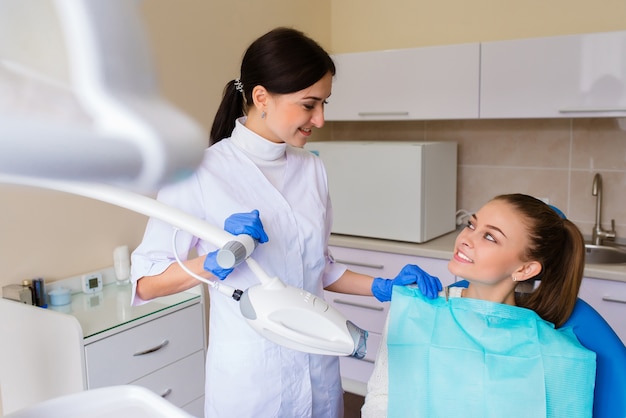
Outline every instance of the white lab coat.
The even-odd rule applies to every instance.
[[[269,241],[257,247],[252,256],[270,276],[277,276],[287,283],[322,297],[323,288],[339,278],[346,267],[332,262],[327,245],[332,218],[325,171],[321,160],[305,150],[287,146],[284,184],[280,191],[273,186],[254,163],[228,138],[207,149],[202,165],[192,177],[182,183],[167,187],[159,193],[159,200],[182,209],[213,224],[221,226],[230,214],[258,209]],[[338,360],[335,356],[312,355],[281,347],[258,335],[243,319],[237,302],[211,290],[209,340],[206,368],[206,417],[343,417],[343,403]],[[162,272],[173,260],[171,245],[172,227],[152,218],[148,224],[143,241],[133,254],[132,261],[133,279]],[[195,247],[200,256],[216,248],[186,233],[178,232],[178,252],[183,259],[188,250]],[[244,263],[226,278],[229,285],[244,290],[259,281]],[[246,141],[263,140],[238,122],[232,136],[243,135]]]

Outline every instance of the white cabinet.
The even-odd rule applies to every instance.
[[[373,297],[342,294],[325,291],[326,300],[358,326],[368,331],[367,353],[365,358],[361,360],[349,357],[340,357],[340,364],[342,379],[345,389],[365,396],[366,390],[366,384],[373,370],[374,362],[380,343],[390,303],[382,303]],[[406,264],[416,264],[431,275],[439,277],[444,287],[454,282],[455,278],[447,269],[448,260],[428,258],[343,247],[331,246],[330,249],[336,261],[347,265],[350,270],[360,273],[371,275],[375,277],[394,278]]]
[[[626,116],[626,31],[599,33],[489,42],[481,43],[480,86],[480,118],[546,118],[569,117],[609,117]]]
[[[328,121],[409,120],[586,117],[626,117],[626,31],[572,35],[405,49],[337,54],[333,56],[337,67],[332,93],[324,115]]]
[[[0,340],[14,342],[10,347],[2,346],[2,403],[6,413],[48,399],[87,389],[126,384],[138,385],[150,389],[175,405],[196,416],[203,416],[204,396],[206,335],[204,321],[204,311],[201,290],[197,289],[161,298],[140,306],[130,307],[130,285],[119,286],[113,283],[104,286],[103,291],[89,295],[79,293],[72,295],[72,304],[44,309],[0,299],[0,308],[3,318],[0,328]]]
[[[407,49],[339,54],[333,56],[337,70],[329,103],[325,109],[325,119],[331,121],[458,119],[478,118],[479,70],[479,43]]]
[[[622,341],[626,344],[626,283],[622,282],[598,279],[585,277],[580,287],[579,297],[591,305],[594,309],[600,313],[618,335]]]

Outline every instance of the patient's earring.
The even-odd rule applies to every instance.
[[[261,119],[264,119],[266,115],[265,111],[262,111],[261,115]]]
[[[517,279],[515,276],[512,276],[512,279],[514,282],[518,280]]]

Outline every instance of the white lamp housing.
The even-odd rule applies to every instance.
[[[138,2],[133,0],[54,0],[52,4],[60,26],[66,52],[68,80],[57,80],[57,84],[70,83],[65,89],[90,123],[79,123],[75,121],[42,114],[28,110],[20,112],[15,109],[28,99],[33,100],[34,108],[46,106],[50,109],[57,109],[66,97],[56,98],[42,93],[38,98],[35,86],[46,83],[46,78],[17,58],[7,48],[11,45],[22,45],[11,30],[11,26],[2,20],[2,12],[24,7],[30,13],[43,12],[48,2],[36,0],[4,0],[0,10],[0,36],[6,39],[0,46],[0,88],[4,73],[6,90],[0,103],[0,168],[5,173],[73,180],[94,181],[118,185],[144,192],[155,191],[164,184],[187,176],[199,165],[209,138],[199,125],[165,101],[159,93],[150,55],[150,49],[139,17]],[[53,58],[64,59],[60,50]]]

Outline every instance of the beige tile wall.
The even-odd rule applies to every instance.
[[[593,176],[597,172],[602,173],[604,186],[603,201],[603,227],[610,228],[610,219],[615,219],[618,238],[626,241],[626,132],[620,129],[616,119],[551,119],[388,122],[331,122],[315,135],[315,140],[453,140],[459,143],[459,151],[457,208],[475,211],[490,198],[501,193],[520,192],[547,199],[566,213],[581,229],[584,235],[590,235],[595,219],[595,198],[591,193]]]

